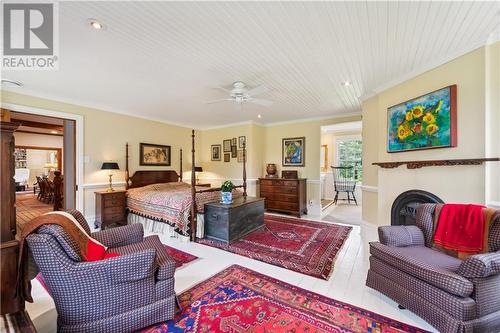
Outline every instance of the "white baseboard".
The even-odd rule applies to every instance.
[[[486,205],[489,207],[493,208],[500,209],[500,201],[488,201]]]

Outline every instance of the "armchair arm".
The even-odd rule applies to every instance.
[[[500,274],[500,251],[497,252],[480,254],[471,256],[464,260],[460,265],[456,273],[468,278],[482,278],[498,274]]]
[[[425,246],[424,236],[422,231],[416,226],[383,226],[378,228],[379,241],[383,244],[387,246],[397,247],[416,246]]]
[[[107,229],[105,230],[92,233],[92,237],[107,247],[117,247],[137,243],[142,241],[144,236],[143,226],[139,223],[134,223],[136,224],[127,225],[119,227]]]

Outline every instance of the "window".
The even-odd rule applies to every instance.
[[[336,161],[337,166],[346,167],[351,166],[355,167],[352,169],[342,170],[344,177],[354,179],[359,182],[362,182],[362,141],[360,136],[351,136],[347,137],[338,137],[336,141]]]

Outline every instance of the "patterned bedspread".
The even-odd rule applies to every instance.
[[[189,218],[192,200],[191,195],[191,185],[181,182],[173,182],[169,183],[159,183],[137,188],[129,189],[126,194],[127,198],[127,207],[132,213],[156,220],[165,222],[175,227],[178,232],[184,235],[188,235],[189,223]],[[220,191],[214,192],[196,193],[196,204],[198,213],[203,213],[204,204],[210,202],[220,200]],[[242,196],[242,192],[233,190],[233,197],[237,197]],[[205,187],[196,187],[197,190],[208,189]]]

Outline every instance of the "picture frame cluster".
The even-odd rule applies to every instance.
[[[223,155],[223,159],[225,163],[231,162],[231,158],[236,158],[238,163],[243,163],[245,159],[243,149],[246,148],[246,136],[239,136],[237,139],[236,137],[232,138],[223,140],[222,145],[218,144],[211,145],[211,161],[222,161],[222,153]]]

